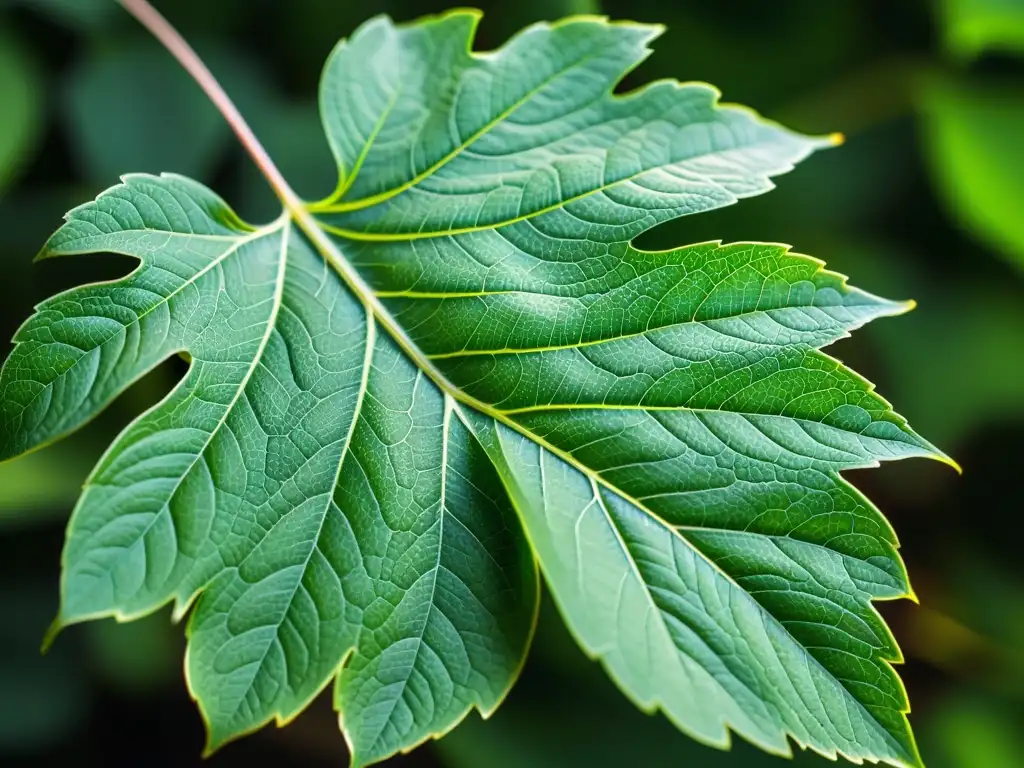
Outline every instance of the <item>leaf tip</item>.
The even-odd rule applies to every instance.
[[[32,260],[32,263],[38,263],[53,257],[54,255],[53,251],[49,247],[49,242],[47,242],[40,251],[38,251]]]
[[[947,454],[929,442],[918,437],[922,446],[926,451],[925,456],[948,466],[957,472],[958,475],[963,475],[963,469],[957,461]]]
[[[48,627],[44,634],[40,649],[41,655],[46,655],[59,635],[66,626],[59,613]]]
[[[950,467],[956,471],[958,475],[963,476],[963,468],[957,461],[943,452],[940,451],[935,454],[934,458],[944,464]]]
[[[201,758],[205,760],[210,758],[228,741],[222,737],[215,734],[211,724],[208,720],[205,722],[206,728],[206,739],[201,754]]]

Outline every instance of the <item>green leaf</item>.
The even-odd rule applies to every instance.
[[[187,680],[208,724],[210,749],[271,721],[287,722],[330,680],[354,765],[373,763],[450,730],[473,706],[486,715],[496,708],[518,675],[532,632],[537,602],[536,557],[571,630],[629,697],[705,743],[727,747],[730,729],[771,752],[789,753],[788,737],[822,754],[917,765],[904,691],[890,665],[900,653],[870,601],[910,594],[894,534],[876,509],[838,475],[841,470],[909,456],[943,456],[915,434],[867,382],[818,350],[868,321],[909,308],[848,287],[844,279],[782,245],[705,243],[658,253],[637,250],[630,240],[659,223],[770,190],[771,179],[831,140],[800,136],[719,100],[711,86],[663,81],[631,93],[611,95],[623,76],[645,58],[661,28],[586,18],[529,27],[496,52],[471,54],[478,13],[458,10],[403,27],[375,18],[334,49],[320,86],[323,122],[340,177],[334,195],[257,228],[244,223],[211,190],[178,175],[133,175],[72,213],[42,251],[45,258],[107,251],[138,257],[139,268],[123,280],[74,289],[42,303],[20,331],[0,378],[0,458],[17,455],[78,429],[153,366],[179,352],[192,362],[180,386],[123,432],[94,470],[72,517],[64,554],[60,626],[100,616],[135,617],[173,601],[178,617],[190,608]]]
[[[681,737],[666,719],[650,717],[632,706],[606,677],[575,648],[556,613],[543,600],[533,655],[521,681],[495,716],[486,721],[470,716],[455,730],[436,743],[434,750],[446,768],[583,768],[640,764],[652,768],[674,768],[678,766],[698,766],[702,768],[785,768],[789,766],[826,768],[826,759],[807,752],[798,753],[788,764],[739,740],[729,751],[717,750]],[[598,723],[614,723],[612,727],[594,727]]]
[[[1024,151],[1019,140],[1024,130],[1024,90],[1017,88],[986,88],[951,82],[933,82],[922,97],[929,157],[938,186],[952,214],[977,237],[1010,258],[1019,266],[1024,266],[1024,217],[1020,216],[1018,201],[1024,196],[1024,181],[1018,171],[1024,161]]]
[[[337,696],[358,760],[378,758],[450,727],[473,705],[489,712],[504,695],[522,662],[536,603],[536,568],[494,471],[461,422],[452,420],[453,402],[407,360],[287,219],[253,231],[207,189],[181,177],[130,176],[95,202],[75,210],[45,248],[46,257],[106,250],[141,257],[142,266],[124,281],[77,289],[45,302],[18,334],[18,345],[0,376],[3,404],[2,455],[9,456],[59,436],[89,419],[135,379],[173,353],[186,350],[193,362],[187,378],[169,398],[128,427],[95,469],[74,514],[65,553],[61,621],[142,615],[173,599],[180,616],[200,590],[205,592],[189,622],[188,676],[210,728],[210,748],[276,717],[283,721],[295,716],[339,670]]]
[[[1010,52],[1024,52],[1024,3],[1019,0],[939,0],[947,47],[955,54],[968,58],[973,58],[988,50],[998,50]]]
[[[5,29],[0,29],[0,101],[3,105],[3,118],[0,122],[0,195],[11,181],[36,144],[38,126],[42,109],[40,94],[42,90],[34,63],[27,56],[15,39]]]

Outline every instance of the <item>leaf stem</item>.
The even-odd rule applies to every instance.
[[[293,215],[304,209],[301,200],[288,183],[234,103],[209,69],[195,51],[176,29],[146,0],[118,0],[125,10],[139,21],[178,61],[195,80],[223,116],[282,203]]]
[[[145,27],[173,55],[204,91],[228,123],[281,202],[287,212],[348,285],[365,302],[375,302],[372,291],[350,264],[345,260],[299,197],[286,180],[236,106],[201,58],[176,29],[146,0],[117,0],[121,5]],[[388,328],[395,332],[402,332],[389,316]],[[379,307],[368,304],[368,310],[379,310]]]
[[[204,91],[228,123],[288,213],[346,283],[367,306],[368,311],[381,311],[371,289],[354,269],[343,257],[303,202],[284,177],[232,100],[200,57],[177,30],[146,0],[117,0],[120,4],[146,28],[173,55]],[[402,331],[388,315],[385,324],[393,333]]]

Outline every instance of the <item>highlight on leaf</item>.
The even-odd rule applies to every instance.
[[[905,691],[892,667],[901,652],[871,602],[911,595],[896,536],[880,512],[839,473],[909,456],[949,459],[913,431],[867,381],[819,350],[867,323],[911,308],[856,289],[816,260],[771,243],[703,243],[655,253],[633,247],[635,237],[665,221],[721,207],[772,189],[772,178],[836,140],[802,136],[719,99],[711,86],[662,81],[619,96],[613,90],[648,54],[659,27],[584,17],[528,27],[495,52],[472,52],[478,12],[460,10],[401,26],[378,16],[340,43],[327,62],[319,92],[324,128],[338,166],[339,186],[329,199],[306,204],[259,158],[284,207],[279,219],[259,227],[244,222],[212,190],[183,176],[134,174],[69,214],[41,252],[45,258],[116,252],[140,261],[125,279],[76,288],[44,301],[20,330],[0,376],[0,460],[20,455],[81,428],[141,376],[176,354],[190,362],[174,391],[122,431],[93,471],[72,515],[64,551],[58,628],[97,617],[135,618],[173,602],[176,618],[188,616],[187,682],[208,727],[208,752],[269,722],[287,723],[329,684],[355,767],[373,763],[447,733],[474,708],[486,717],[498,707],[522,668],[534,629],[541,573],[572,634],[638,707],[660,712],[693,738],[725,749],[732,731],[770,752],[789,755],[791,742],[830,757],[919,766]],[[138,15],[159,34],[176,41],[152,16]]]

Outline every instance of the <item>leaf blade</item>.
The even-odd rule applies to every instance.
[[[483,55],[470,54],[478,13],[456,11],[410,27],[393,26],[381,17],[366,24],[332,54],[321,88],[324,123],[343,174],[355,169],[338,188],[343,197],[312,206],[332,232],[351,239],[400,240],[490,229],[543,216],[557,223],[559,211],[579,209],[587,221],[612,220],[629,216],[631,196],[645,199],[651,219],[626,226],[625,240],[668,218],[718,207],[772,188],[768,177],[791,169],[793,164],[833,140],[806,138],[762,121],[745,109],[717,105],[717,91],[707,85],[661,82],[622,97],[610,94],[615,84],[650,53],[646,45],[662,28],[583,17],[529,27],[496,52]],[[374,73],[384,78],[349,96],[358,73],[371,61],[378,63]],[[368,151],[342,148],[337,138],[347,130],[364,137]],[[357,115],[370,109],[360,129],[338,114]],[[407,153],[411,164],[393,163],[393,157]],[[429,78],[439,67],[449,77]]]
[[[603,488],[549,451],[504,427],[482,423],[481,428],[491,433],[490,454],[506,467],[507,479],[556,601],[578,641],[591,657],[600,659],[616,683],[641,709],[662,711],[685,733],[710,746],[728,747],[730,730],[738,733],[768,752],[791,755],[786,736],[833,759],[839,754],[850,759],[884,760],[898,766],[921,764],[906,720],[896,725],[899,739],[875,720],[876,715],[843,689],[824,666],[803,667],[806,654],[788,630],[771,621],[756,633],[764,613],[735,581],[671,526],[632,501]],[[733,632],[760,649],[748,658],[733,644],[731,652],[722,652],[728,631],[712,629],[734,609],[741,615],[731,620],[746,627]],[[897,681],[891,692],[898,708],[906,709],[905,693]],[[606,553],[619,552],[624,566],[613,570]],[[845,701],[826,703],[822,691],[831,689]],[[805,703],[809,691],[818,691],[820,708]],[[729,607],[739,594],[749,600],[739,609]],[[738,652],[743,658],[731,672],[730,658]],[[672,574],[689,584],[664,582]],[[895,651],[889,637],[884,650]],[[569,535],[573,544],[557,541]],[[683,597],[697,592],[701,599]],[[598,581],[596,588],[582,582]],[[767,668],[763,678],[756,669]]]
[[[815,261],[778,245],[705,243],[656,254],[634,249],[632,239],[662,222],[768,191],[773,177],[831,141],[801,136],[726,104],[710,86],[664,82],[621,96],[612,90],[646,55],[657,28],[586,18],[530,27],[495,53],[471,52],[478,13],[454,12],[408,27],[372,20],[332,54],[322,86],[324,125],[341,179],[334,195],[258,229],[243,223],[207,189],[179,177],[134,177],[71,216],[49,248],[75,254],[109,249],[141,258],[142,267],[123,281],[68,293],[43,306],[0,375],[5,409],[0,448],[13,455],[79,427],[149,367],[175,351],[188,353],[191,371],[171,395],[125,431],[100,463],[74,514],[65,555],[63,620],[136,615],[174,599],[180,615],[197,601],[189,623],[188,680],[208,726],[208,750],[272,721],[289,721],[331,680],[354,766],[375,762],[446,732],[472,709],[493,712],[518,674],[532,631],[538,581],[532,546],[573,631],[641,707],[660,707],[683,731],[722,748],[734,730],[770,752],[788,753],[788,739],[827,755],[918,765],[903,689],[890,666],[900,652],[870,603],[910,593],[894,533],[877,510],[839,476],[842,470],[910,456],[945,457],[913,431],[868,382],[819,350],[871,320],[910,308],[859,291]],[[159,282],[148,303],[104,336],[102,316],[75,315],[63,340],[46,335],[46,313],[122,289],[145,276]],[[84,353],[117,343],[82,380],[62,383],[80,357],[47,360],[56,343]],[[163,320],[152,345],[127,332],[152,316]],[[119,190],[146,183],[152,190],[123,208]],[[177,252],[179,271],[152,268]],[[47,392],[42,416],[31,411],[38,391]]]

